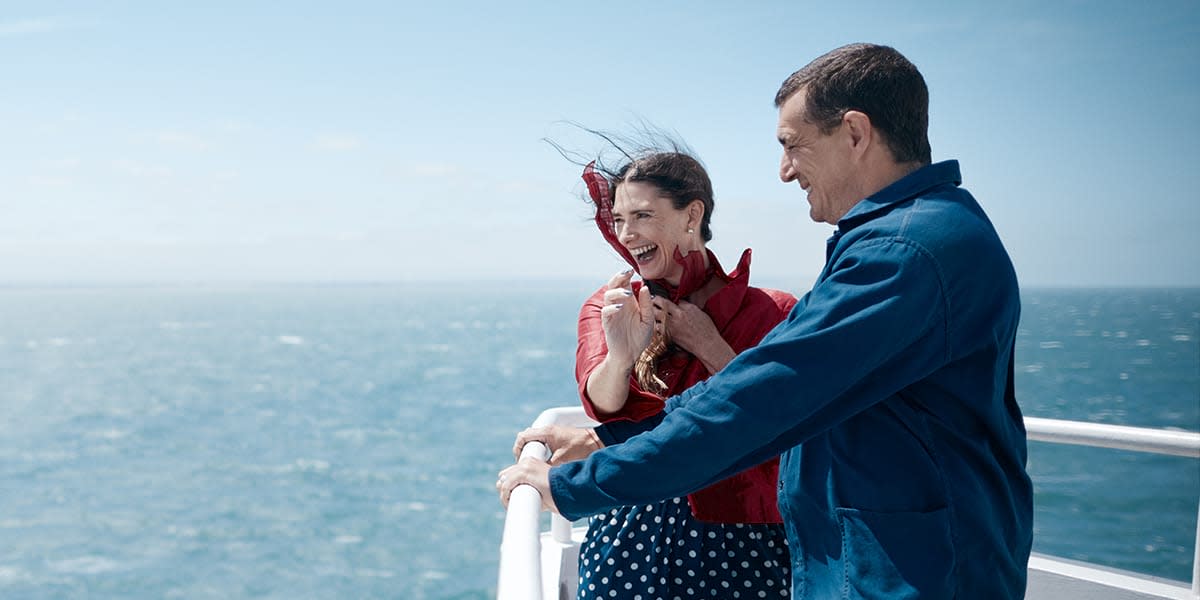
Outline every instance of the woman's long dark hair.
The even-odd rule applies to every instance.
[[[705,168],[689,149],[674,135],[643,123],[638,126],[634,137],[621,136],[588,128],[572,123],[575,127],[604,141],[605,149],[593,156],[567,150],[559,143],[546,139],[564,158],[582,167],[590,167],[604,176],[607,181],[608,198],[591,198],[598,212],[604,210],[600,203],[607,202],[609,210],[618,187],[624,183],[637,182],[650,185],[671,201],[675,210],[685,210],[695,199],[703,202],[704,212],[700,226],[701,237],[706,243],[712,239],[711,217],[715,207],[712,184]],[[665,316],[647,347],[637,359],[634,366],[635,377],[642,389],[660,394],[667,392],[667,386],[657,375],[657,363],[671,343]],[[612,222],[598,224],[611,229],[604,237],[614,241]]]
[[[568,124],[603,141],[604,148],[592,155],[566,149],[563,145],[548,138],[543,139],[569,161],[582,167],[590,164],[608,180],[610,193],[615,195],[618,185],[629,182],[640,182],[652,185],[671,201],[675,210],[683,210],[693,201],[699,199],[705,207],[700,227],[701,238],[706,242],[712,239],[711,218],[715,208],[713,188],[707,170],[689,147],[679,139],[678,135],[642,122],[633,127],[634,133],[628,136],[587,128],[576,123]]]

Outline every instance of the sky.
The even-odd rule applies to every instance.
[[[602,148],[568,123],[622,134],[643,122],[676,133],[708,167],[717,194],[711,247],[728,267],[744,247],[754,248],[754,282],[804,292],[820,271],[831,226],[812,222],[800,186],[779,182],[774,93],[789,74],[829,49],[859,40],[894,46],[917,65],[929,84],[933,160],[959,159],[965,184],[993,219],[1025,286],[1199,286],[1200,269],[1200,3],[1195,0],[961,2],[462,2],[0,2],[0,285],[263,282],[604,281],[623,266],[592,225],[577,166],[561,158],[546,138],[588,154]]]

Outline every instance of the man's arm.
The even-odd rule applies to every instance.
[[[550,473],[550,486],[558,509],[571,519],[617,506],[656,501],[685,494],[765,460],[841,422],[933,371],[945,361],[945,305],[939,280],[929,258],[918,247],[890,240],[868,243],[841,258],[832,273],[811,292],[803,309],[795,311],[757,346],[742,353],[723,370],[672,402],[659,427],[593,454],[588,460],[555,467]]]

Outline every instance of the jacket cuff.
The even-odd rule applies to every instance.
[[[606,447],[622,443],[635,436],[653,429],[665,419],[664,412],[659,412],[640,421],[628,421],[622,420],[605,423],[594,428],[596,435]]]
[[[571,522],[601,512],[611,501],[598,490],[594,483],[588,484],[589,477],[583,468],[586,461],[577,461],[551,468],[549,475],[550,492],[555,505],[560,515]]]

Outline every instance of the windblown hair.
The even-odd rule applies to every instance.
[[[706,242],[712,240],[711,219],[715,207],[713,188],[708,173],[693,151],[674,134],[645,123],[637,124],[633,136],[624,136],[588,128],[572,123],[578,129],[602,140],[606,146],[599,153],[592,155],[571,151],[552,140],[545,140],[566,159],[582,167],[589,163],[608,180],[610,190],[613,195],[621,184],[629,182],[645,183],[654,187],[665,197],[671,200],[675,210],[683,210],[694,200],[700,200],[705,207],[700,227],[701,238]]]
[[[712,240],[711,217],[715,207],[712,183],[705,168],[689,149],[672,134],[642,123],[633,139],[572,124],[579,129],[603,140],[607,147],[595,157],[565,150],[559,143],[546,139],[564,158],[581,166],[591,163],[608,181],[611,202],[619,186],[625,183],[636,182],[652,186],[664,197],[670,199],[675,210],[683,210],[695,200],[701,200],[705,209],[700,225],[701,238],[706,242]],[[658,326],[648,346],[634,363],[635,378],[644,390],[662,394],[668,388],[657,375],[657,364],[669,346],[671,338],[665,318]]]

